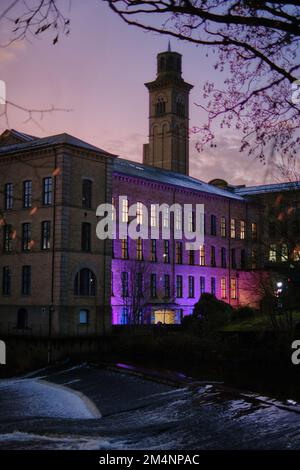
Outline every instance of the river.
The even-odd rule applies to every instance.
[[[133,370],[101,368],[87,364],[67,365],[42,370],[25,377],[0,380],[0,449],[91,449],[96,450],[119,449],[167,450],[238,449],[300,449],[300,408],[294,400],[280,401],[248,392],[241,392],[218,383],[209,383],[178,377],[171,386],[169,376],[165,384],[161,375],[157,380],[146,380],[142,374],[133,375]]]

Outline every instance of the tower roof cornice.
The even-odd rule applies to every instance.
[[[186,82],[182,79],[179,79],[176,77],[165,76],[157,79],[151,82],[148,82],[144,84],[147,88],[149,90],[158,90],[164,87],[167,87],[171,85],[174,86],[190,91],[193,87],[194,86]]]

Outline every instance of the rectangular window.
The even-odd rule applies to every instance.
[[[216,279],[215,277],[211,277],[211,294],[216,295]]]
[[[200,266],[205,266],[205,247],[206,246],[202,245],[200,247]]]
[[[31,293],[31,266],[26,265],[22,267],[22,295],[30,295]]]
[[[25,251],[29,251],[31,246],[31,224],[29,223],[23,223],[22,226],[22,250]]]
[[[155,239],[151,239],[151,260],[152,262],[156,262],[157,260],[157,240]]]
[[[123,324],[124,325],[129,323],[129,320],[128,307],[122,307],[121,314],[120,324]]]
[[[216,225],[217,220],[215,215],[211,215],[211,235],[215,236],[217,233],[217,223]]]
[[[42,250],[46,250],[50,249],[50,228],[51,226],[50,221],[43,221],[41,224],[41,248]]]
[[[121,240],[122,254],[121,252],[122,259],[128,259],[128,239],[126,238],[127,239],[123,239]]]
[[[251,265],[252,269],[256,269],[257,267],[257,253],[256,249],[252,249],[251,254]]]
[[[91,251],[91,224],[86,222],[83,222],[81,228],[81,250],[87,252]]]
[[[240,239],[243,239],[244,241],[245,237],[245,222],[246,221],[242,220],[240,222]]]
[[[245,249],[241,249],[241,269],[246,269],[247,260],[246,259],[246,253]]]
[[[164,291],[165,297],[166,299],[170,298],[170,278],[169,274],[165,274],[164,277]]]
[[[122,272],[121,274],[121,278],[122,296],[123,298],[128,297],[128,272]]]
[[[5,183],[4,198],[4,206],[5,210],[8,210],[13,208],[13,184],[11,183],[7,183],[6,185]]]
[[[226,219],[223,215],[221,218],[221,237],[225,238],[226,236]]]
[[[115,219],[115,199],[116,198],[112,197],[112,207],[111,216],[111,220],[114,221]]]
[[[200,276],[200,295],[204,293],[205,291],[205,278],[204,276]]]
[[[4,252],[11,252],[12,250],[12,225],[10,224],[5,224],[3,228],[3,248]]]
[[[227,278],[223,277],[221,279],[221,298],[224,299],[226,298],[226,279]]]
[[[251,232],[252,240],[256,241],[257,239],[257,224],[255,223],[251,223]]]
[[[164,206],[163,209],[163,228],[169,228],[170,218],[169,208],[168,206]]]
[[[236,221],[235,219],[231,219],[230,224],[230,234],[231,238],[236,238]]]
[[[231,299],[237,299],[237,279],[235,278],[231,278],[230,285],[231,283]]]
[[[28,208],[31,207],[32,203],[32,181],[28,180],[23,182],[23,206],[24,208]]]
[[[87,179],[84,179],[82,182],[82,208],[89,209],[91,209],[92,205],[92,181]]]
[[[136,275],[136,292],[138,297],[143,297],[143,273],[141,272],[137,272]]]
[[[176,245],[176,263],[178,264],[182,264],[182,242],[178,242],[177,240]]]
[[[194,298],[195,294],[194,289],[194,276],[188,276],[188,286],[189,298]]]
[[[150,211],[150,219],[151,227],[156,227],[158,226],[157,215],[157,208],[156,204],[151,204]]]
[[[150,286],[151,296],[152,298],[156,298],[157,296],[157,291],[156,278],[156,274],[154,273],[152,273],[150,277]]]
[[[142,202],[137,202],[136,216],[137,218],[137,224],[142,225],[143,223],[143,206]]]
[[[87,325],[89,322],[89,311],[86,309],[81,309],[79,313],[79,324],[82,325]]]
[[[2,294],[5,295],[11,295],[11,272],[9,267],[8,266],[4,266],[2,272]]]
[[[189,250],[189,265],[194,265],[195,263],[195,254],[194,250]]]
[[[139,237],[136,241],[136,256],[137,260],[142,261],[143,259],[143,240]]]
[[[182,213],[181,208],[177,207],[175,210],[175,228],[177,231],[181,231],[182,229]]]
[[[164,254],[163,252],[164,263],[170,263],[170,255],[169,244],[169,240],[164,240]]]
[[[216,266],[216,251],[214,246],[211,246],[211,266],[214,267]]]
[[[288,247],[287,244],[282,244],[281,251],[281,261],[283,262],[287,262],[289,259]]]
[[[188,213],[188,232],[191,233],[193,232],[193,213],[194,212],[190,211]]]
[[[222,247],[221,250],[221,266],[222,268],[226,268],[227,263],[226,256],[226,248]]]
[[[127,223],[128,221],[128,200],[127,198],[123,198],[122,201],[122,221],[123,223]]]
[[[51,205],[52,203],[52,177],[47,177],[43,179],[43,204],[46,205]]]
[[[236,269],[237,265],[236,267],[236,252],[235,248],[232,248],[231,251],[231,265],[232,269]]]
[[[277,250],[276,248],[276,244],[271,244],[269,248],[269,257],[268,257],[270,262],[276,262],[276,254]]]
[[[178,298],[182,298],[183,296],[183,279],[182,275],[177,275],[176,278],[176,297]]]

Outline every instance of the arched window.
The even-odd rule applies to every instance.
[[[183,97],[180,95],[179,95],[176,100],[176,112],[178,116],[184,117],[185,115],[185,107]]]
[[[96,290],[96,279],[95,275],[90,269],[86,268],[85,268],[83,269],[82,269],[77,273],[75,277],[74,288],[74,295],[85,296],[95,296]]]
[[[160,60],[160,72],[163,72],[165,68],[165,61],[164,57],[161,57]]]
[[[163,97],[159,97],[156,103],[155,108],[155,112],[156,116],[161,116],[165,114],[165,102]]]
[[[169,56],[167,60],[167,68],[169,71],[173,71],[174,69],[174,64],[173,57],[171,56]]]

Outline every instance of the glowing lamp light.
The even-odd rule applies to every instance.
[[[280,282],[277,282],[277,286],[278,288],[282,288],[283,284],[282,281],[278,281]]]

